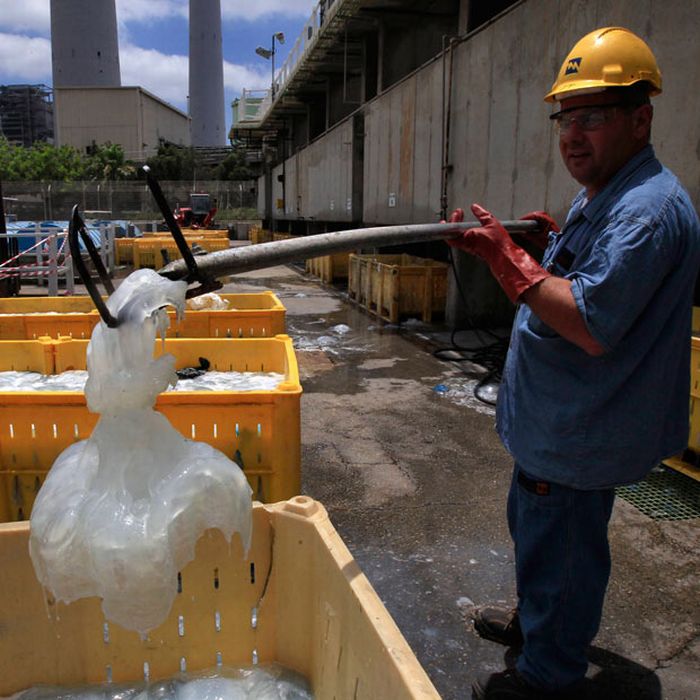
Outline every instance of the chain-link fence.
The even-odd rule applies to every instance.
[[[67,220],[74,205],[78,204],[82,212],[88,212],[99,218],[120,219],[162,219],[145,181],[114,181],[48,182],[2,182],[6,213],[20,221]],[[190,193],[208,193],[219,210],[217,218],[223,220],[249,218],[254,212],[257,203],[256,180],[243,181],[160,181],[161,188],[174,209],[178,205],[189,206]]]

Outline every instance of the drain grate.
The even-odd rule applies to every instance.
[[[700,482],[664,466],[658,466],[643,481],[616,489],[617,495],[632,504],[646,515],[656,520],[682,520],[700,517]]]

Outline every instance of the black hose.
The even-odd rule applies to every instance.
[[[468,361],[482,366],[487,370],[487,374],[478,382],[473,391],[475,398],[488,405],[495,406],[496,402],[484,396],[482,392],[485,386],[493,383],[500,384],[504,365],[509,343],[509,338],[500,336],[486,328],[479,328],[467,317],[467,325],[463,329],[453,328],[451,334],[449,347],[435,349],[433,355],[437,358],[444,361],[461,362]],[[457,332],[470,331],[474,332],[480,344],[473,347],[460,346],[455,340]],[[450,262],[460,298],[466,308],[466,298],[461,285],[454,260],[451,248],[449,254]],[[484,339],[483,335],[489,336],[492,340],[488,342]]]

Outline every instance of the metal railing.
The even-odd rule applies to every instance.
[[[284,62],[273,77],[273,85],[267,90],[251,90],[243,89],[239,104],[239,118],[234,127],[254,128],[263,122],[274,103],[278,99],[297,68],[315,44],[323,28],[332,18],[346,0],[320,0],[315,7]]]
[[[0,239],[33,239],[34,243],[17,254],[0,264],[0,280],[18,276],[22,280],[35,280],[39,286],[47,285],[48,296],[58,296],[59,280],[64,279],[66,294],[73,294],[75,277],[71,253],[67,244],[67,231],[43,227],[37,223],[33,232],[27,231],[0,234]],[[104,265],[111,276],[115,269],[114,241],[115,235],[115,226],[101,224],[99,228],[99,252]]]

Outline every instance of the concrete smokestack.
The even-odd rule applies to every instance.
[[[53,86],[107,86],[112,87],[121,85],[118,43],[118,33],[115,0],[50,0]]]
[[[189,7],[189,108],[191,119],[191,140],[193,146],[221,146],[226,144],[225,112],[224,99],[221,8],[220,0],[190,0]]]

